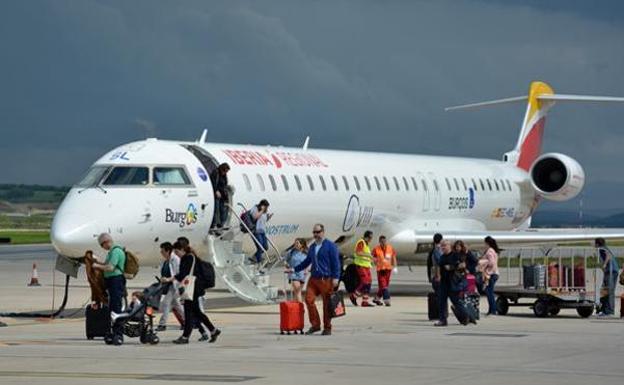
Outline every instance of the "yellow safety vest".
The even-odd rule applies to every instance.
[[[370,248],[368,244],[366,243],[364,239],[360,239],[356,244],[354,254],[354,261],[355,265],[368,268],[372,267],[372,258]],[[357,251],[358,246],[362,242],[363,246],[362,254],[358,254]]]

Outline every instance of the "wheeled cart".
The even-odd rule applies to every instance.
[[[507,315],[510,307],[519,306],[532,308],[534,315],[541,318],[558,315],[561,309],[575,309],[580,317],[587,318],[594,313],[600,292],[601,272],[595,268],[590,267],[596,263],[595,249],[584,247],[557,247],[549,250],[529,249],[521,249],[505,250],[498,262],[507,258],[507,285],[503,284],[495,288],[497,311],[500,315]]]

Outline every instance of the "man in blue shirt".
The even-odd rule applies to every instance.
[[[318,311],[315,302],[317,296],[321,296],[323,301],[323,330],[322,335],[331,335],[331,318],[329,306],[330,297],[334,290],[338,285],[341,272],[340,260],[337,245],[333,242],[325,238],[325,232],[323,224],[316,224],[313,229],[314,242],[309,248],[306,259],[300,264],[294,268],[295,273],[301,271],[311,265],[311,277],[308,282],[305,299],[311,325],[306,334],[312,334],[321,330],[321,323]]]

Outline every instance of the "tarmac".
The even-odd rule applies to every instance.
[[[447,328],[435,328],[427,318],[426,296],[416,295],[427,284],[418,279],[423,271],[410,272],[405,269],[400,271],[393,288],[402,295],[393,297],[392,307],[361,308],[349,306],[345,317],[334,320],[333,336],[280,335],[278,305],[249,306],[223,290],[211,291],[207,297],[208,314],[223,332],[216,344],[197,343],[198,333],[193,334],[190,345],[178,346],[170,342],[181,334],[172,316],[167,331],[159,333],[161,343],[157,345],[141,345],[138,339],[127,338],[121,347],[107,346],[100,340],[87,341],[84,335],[83,303],[89,298],[85,277],[73,280],[68,306],[74,313],[55,320],[0,317],[9,326],[0,328],[0,384],[108,384],[121,381],[125,384],[175,383],[322,384],[498,384],[502,382],[513,384],[620,384],[624,377],[623,352],[624,321],[618,318],[579,318],[573,310],[562,310],[558,317],[537,319],[528,308],[512,308],[509,316],[482,317],[477,326],[462,326],[452,319]],[[49,246],[2,246],[0,250],[0,312],[23,310],[43,311],[52,308],[50,296],[54,288],[57,308],[60,300],[62,277],[49,269],[55,258]],[[31,263],[37,259],[42,287],[27,288]],[[149,284],[153,271],[147,268],[130,285],[138,287]],[[485,298],[481,299],[481,310],[486,310]]]

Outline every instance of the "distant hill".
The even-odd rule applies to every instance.
[[[0,184],[0,214],[25,214],[27,215],[39,213],[53,213],[60,204],[70,188],[63,186],[51,186],[12,184]]]
[[[533,215],[532,224],[533,227],[615,227],[624,227],[624,210],[612,215],[604,215],[602,211],[590,212],[584,212],[582,223],[580,219],[578,211],[559,211],[539,210]]]

